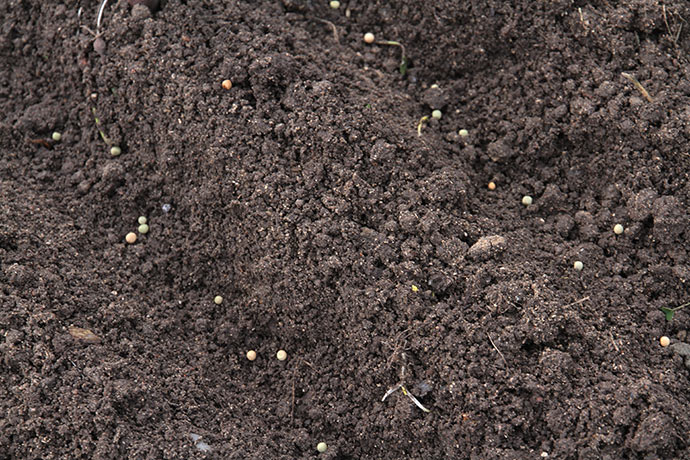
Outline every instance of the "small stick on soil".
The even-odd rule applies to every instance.
[[[562,309],[570,307],[584,302],[590,299],[589,295],[588,297],[587,295],[586,297],[561,307]]]
[[[502,359],[507,367],[509,367],[508,363],[501,351],[499,350],[488,333],[487,332],[487,336],[493,347],[499,354]]]
[[[620,353],[620,349],[619,348],[616,344],[613,336],[610,330],[609,332],[608,330],[611,341],[611,342],[615,350]]]
[[[312,18],[315,20],[328,25],[330,26],[333,32],[334,39],[337,45],[338,43],[339,45],[339,39],[336,26],[330,21],[318,18]]]
[[[400,47],[402,56],[401,61],[399,68],[400,73],[404,76],[406,73],[408,64],[408,60],[405,51],[405,47],[400,42],[394,41],[385,40],[383,41],[378,41],[375,43],[379,45],[396,46]]]
[[[633,84],[638,90],[648,101],[648,102],[653,103],[653,99],[650,95],[638,80],[630,74],[626,73],[627,72],[622,72],[621,75],[625,78],[632,82]]]

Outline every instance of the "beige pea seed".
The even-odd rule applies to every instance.
[[[214,297],[214,303],[218,305],[220,305],[223,301],[223,297],[219,295]]]
[[[363,39],[365,43],[370,44],[374,42],[375,38],[374,34],[370,32],[366,32],[368,33],[365,33]]]
[[[285,350],[279,350],[276,355],[276,356],[279,361],[283,361],[286,360],[287,356],[287,354]]]
[[[666,347],[670,345],[670,338],[666,336],[662,336],[659,341],[660,341],[660,345],[663,347]]]
[[[222,88],[226,90],[230,90],[232,88],[232,84],[231,80],[227,79],[222,82]]]
[[[573,265],[573,268],[577,271],[581,271],[583,268],[583,263],[580,261],[575,261]]]
[[[619,224],[616,224],[613,229],[614,233],[617,235],[619,235],[623,233],[624,232],[624,228],[623,225]]]
[[[249,361],[253,361],[256,359],[257,355],[255,351],[253,350],[249,350],[246,354],[246,356]]]
[[[127,243],[131,244],[135,243],[137,239],[137,235],[133,232],[131,232],[126,235],[125,239]]]
[[[322,453],[326,452],[328,446],[327,445],[325,442],[321,442],[317,444],[317,451],[321,453]]]
[[[533,202],[533,200],[531,196],[526,195],[525,197],[524,195],[521,201],[524,206],[530,206]]]

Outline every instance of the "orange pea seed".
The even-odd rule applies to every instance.
[[[670,338],[666,336],[662,336],[660,339],[660,344],[662,347],[666,347],[670,345]]]
[[[131,232],[126,235],[125,239],[127,243],[131,244],[135,243],[137,239],[137,235],[133,232]]]
[[[494,190],[496,189],[496,184],[492,181],[488,183],[488,189],[493,191]]]
[[[231,80],[227,79],[222,82],[222,88],[226,90],[230,90],[232,88],[232,84]]]
[[[249,361],[253,361],[256,359],[257,355],[255,351],[253,350],[249,350],[246,355],[246,356]]]

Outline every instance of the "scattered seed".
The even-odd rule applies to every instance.
[[[323,453],[326,451],[328,446],[327,445],[325,442],[321,442],[317,444],[317,450],[318,452]]]
[[[149,232],[149,228],[150,229],[148,224],[142,224],[138,226],[138,232],[142,234],[145,234]]]
[[[283,361],[286,360],[287,356],[287,354],[285,350],[279,350],[276,355],[276,356],[279,361]]]
[[[616,224],[613,229],[614,233],[618,235],[622,234],[624,232],[624,228],[623,225],[620,224]]]
[[[666,347],[670,345],[670,338],[666,336],[662,336],[659,341],[660,341],[660,345],[663,347]]]
[[[58,142],[61,140],[61,133],[56,131],[57,132],[53,132],[51,136],[53,141]]]
[[[432,111],[432,118],[439,120],[442,118],[442,111],[437,109]]]
[[[526,195],[522,197],[522,204],[526,206],[530,206],[533,202],[532,196]]]
[[[340,6],[340,1],[336,0],[332,0],[331,2],[330,0],[330,7],[334,9],[338,9]]]
[[[375,36],[373,33],[369,32],[365,33],[363,38],[365,43],[370,44],[374,42],[375,40]]]
[[[496,184],[492,181],[488,183],[488,189],[492,191],[496,189]]]
[[[137,235],[133,232],[131,232],[126,235],[125,239],[127,243],[131,244],[135,243],[137,239]]]
[[[117,146],[113,146],[112,148],[111,146],[110,152],[112,156],[119,156],[121,153],[121,148]]]
[[[253,350],[249,350],[246,354],[246,356],[249,361],[253,361],[256,359],[257,355],[255,351]]]
[[[460,129],[458,132],[459,136],[464,138],[468,136],[469,134],[468,130],[464,129]]]
[[[232,84],[231,80],[227,79],[222,82],[222,88],[226,90],[230,90],[232,88]]]
[[[140,225],[147,224],[147,218],[145,216],[141,216],[138,218],[138,222]]]
[[[223,297],[219,295],[218,295],[214,297],[214,303],[218,305],[220,305],[223,301]]]
[[[580,261],[575,261],[573,265],[573,268],[578,271],[581,271],[583,268],[583,263]]]

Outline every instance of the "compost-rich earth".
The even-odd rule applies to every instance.
[[[662,312],[689,303],[690,103],[690,8],[684,0],[571,1],[501,0],[375,1],[343,0],[336,10],[325,0],[163,0],[155,11],[123,0],[109,2],[96,31],[97,0],[0,1],[0,459],[443,459],[690,459],[690,344],[687,309]],[[147,218],[148,233],[138,232],[140,215]],[[373,44],[363,42],[366,31],[376,35]]]

